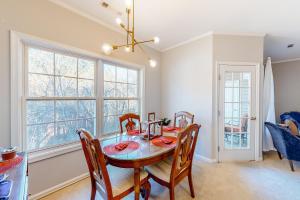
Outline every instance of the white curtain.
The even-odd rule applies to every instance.
[[[267,122],[276,123],[275,111],[274,96],[274,84],[272,68],[271,60],[270,56],[267,60],[266,66],[265,68],[264,85],[263,104],[264,122]],[[270,134],[267,128],[265,127],[264,126],[263,141],[263,151],[267,151],[274,150],[273,142]]]

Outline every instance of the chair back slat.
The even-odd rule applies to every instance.
[[[137,122],[138,124],[138,125],[141,129],[140,122],[140,116],[136,114],[132,113],[129,113],[125,114],[119,117],[120,127],[120,133],[123,133],[125,127],[126,131],[133,130],[137,128]],[[125,124],[123,123],[126,122]]]
[[[176,146],[172,165],[171,178],[172,179],[173,177],[175,180],[177,176],[183,171],[188,168],[192,166],[192,162],[199,131],[199,130],[201,126],[200,126],[196,124],[191,124],[193,125],[188,126],[185,130],[179,133],[178,133]]]
[[[175,113],[174,118],[174,127],[186,128],[189,124],[190,125],[194,123],[194,115],[188,112],[184,111],[180,111],[180,112]]]
[[[107,198],[110,196],[112,197],[112,189],[111,184],[106,166],[106,161],[104,157],[104,155],[101,148],[99,140],[92,137],[88,131],[81,129],[77,131],[78,136],[79,135],[82,146],[88,167],[92,184],[95,184],[99,192]]]

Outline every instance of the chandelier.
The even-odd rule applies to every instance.
[[[142,51],[142,52],[146,54],[142,47],[141,48],[140,44],[151,43],[159,44],[159,39],[158,37],[154,37],[153,39],[141,41],[138,41],[135,36],[135,26],[134,22],[135,22],[134,0],[126,0],[126,12],[127,22],[125,25],[122,21],[121,18],[116,18],[116,22],[126,33],[126,43],[122,44],[113,45],[105,43],[102,47],[103,52],[107,55],[109,55],[115,50],[124,49],[126,53],[127,52],[135,52],[135,48],[138,46]],[[157,64],[157,63],[154,59],[148,58],[150,66],[154,68]],[[107,2],[103,1],[101,5],[106,8],[109,8],[110,6]]]

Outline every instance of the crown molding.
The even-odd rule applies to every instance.
[[[117,32],[121,34],[126,35],[122,30],[116,27],[106,23],[99,19],[93,16],[71,6],[59,0],[47,0],[49,1],[72,12],[77,14],[88,19],[101,25],[113,31]]]
[[[292,59],[280,60],[272,62],[272,64],[276,64],[289,62],[300,61],[300,58],[294,58],[296,59]]]
[[[208,36],[215,35],[222,35],[235,36],[252,37],[264,37],[267,35],[264,33],[255,33],[231,32],[216,32],[211,31],[207,32],[198,36],[194,37],[182,42],[176,44],[167,48],[161,50],[161,52],[165,52],[178,47],[185,45],[203,38]]]
[[[167,48],[161,50],[161,52],[165,52],[178,47],[185,45],[203,38],[214,34],[212,31],[208,31],[210,32],[205,33],[189,39],[184,41],[171,46]]]
[[[234,36],[243,36],[248,37],[246,36],[251,37],[264,37],[268,34],[264,33],[259,33],[243,32],[213,32],[214,35],[227,35],[231,36],[229,35]]]

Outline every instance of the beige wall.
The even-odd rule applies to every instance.
[[[109,30],[105,27],[69,11],[45,0],[0,0],[0,87],[1,91],[0,108],[0,125],[1,131],[0,146],[10,146],[10,65],[9,30],[13,30],[36,36],[97,53],[101,53],[101,44],[105,42],[122,42],[123,38],[120,34]],[[34,194],[82,174],[87,171],[81,151],[76,151],[65,155],[31,164],[29,167],[29,192]],[[160,114],[160,66],[154,69],[148,67],[147,57],[138,50],[135,54],[128,54],[122,51],[112,54],[113,57],[141,65],[147,65],[146,70],[146,111],[154,111]],[[160,62],[160,53],[149,48],[145,50],[154,58]]]
[[[196,122],[203,125],[200,131],[200,135],[196,153],[213,160],[217,159],[217,125],[215,119],[216,103],[216,62],[249,62],[262,64],[263,60],[263,37],[229,35],[213,34],[163,53],[162,58],[161,80],[162,86],[161,102],[162,114],[171,118],[174,112],[182,110],[186,110],[195,114],[196,118]],[[258,116],[262,114],[259,112]]]
[[[212,135],[212,86],[212,36],[209,36],[191,43],[187,44],[163,53],[162,57],[161,82],[162,86],[161,105],[163,115],[173,119],[174,112],[185,110],[195,114],[195,122],[202,124],[199,137],[199,142],[197,145],[196,153],[203,155],[210,158],[212,157],[211,135]]]
[[[300,61],[295,61],[291,62],[286,62],[275,64],[273,64],[273,70],[275,90],[275,105],[276,115],[277,121],[281,121],[279,117],[282,113],[290,111],[300,111],[300,94],[299,90],[300,84]]]

